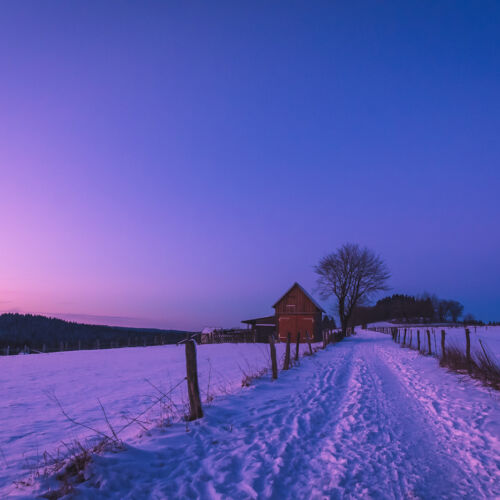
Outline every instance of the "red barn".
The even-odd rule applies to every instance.
[[[297,338],[298,332],[300,332],[302,342],[307,341],[306,332],[310,335],[311,339],[321,339],[321,334],[323,309],[305,290],[301,285],[296,282],[274,305],[275,313],[275,319],[278,337],[280,341],[286,341],[289,332],[293,343]]]

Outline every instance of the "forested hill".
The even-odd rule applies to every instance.
[[[34,349],[41,350],[44,345],[47,350],[59,350],[63,345],[65,349],[87,348],[135,345],[151,345],[167,343],[175,343],[182,339],[187,332],[175,330],[146,329],[84,324],[39,315],[6,313],[0,315],[0,347],[20,348],[26,345]]]

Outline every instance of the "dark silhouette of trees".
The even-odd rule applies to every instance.
[[[463,313],[463,305],[459,302],[455,300],[448,300],[439,298],[434,294],[431,295],[425,292],[421,298],[428,298],[432,303],[433,308],[434,312],[433,320],[437,322],[457,322],[460,317]]]
[[[446,322],[457,322],[463,311],[463,305],[459,302],[455,300],[446,300],[437,298],[437,296],[426,294],[420,297],[416,297],[402,294],[395,294],[381,299],[373,306],[369,307],[356,307],[353,315],[352,324],[356,325],[381,321],[388,321],[393,320],[404,323],[417,323]]]
[[[464,309],[464,306],[459,302],[455,300],[449,300],[448,302],[447,300],[448,306],[448,312],[452,322],[457,322],[459,318],[462,314]]]
[[[368,248],[349,243],[344,245],[335,252],[323,257],[315,268],[317,275],[318,288],[322,298],[327,299],[333,295],[336,299],[338,312],[341,324],[342,332],[345,334],[355,308],[367,302],[376,292],[387,289],[386,283],[390,276],[386,265],[381,258]]]
[[[39,315],[6,313],[0,315],[0,348],[8,346],[12,348],[21,348],[26,345],[36,349],[41,349],[43,345],[49,350],[58,350],[62,344],[74,348],[79,345],[83,348],[94,348],[97,340],[100,342],[101,347],[110,345],[117,342],[123,346],[134,340],[140,343],[153,344],[155,339],[160,336],[167,343],[176,343],[184,332],[172,330],[145,329],[83,324]]]
[[[481,325],[484,323],[481,321],[477,320],[473,314],[469,313],[465,315],[463,319],[465,325]]]

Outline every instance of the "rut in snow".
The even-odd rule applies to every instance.
[[[206,418],[192,426],[188,433],[177,428],[162,434],[158,431],[121,454],[99,458],[94,466],[91,479],[78,488],[82,497],[135,497],[140,494],[158,498],[396,498],[490,498],[500,495],[500,454],[498,426],[500,404],[495,394],[440,369],[436,360],[421,357],[392,343],[389,336],[372,332],[362,332],[310,358],[303,360],[301,367],[281,376],[278,382],[261,381],[254,387],[218,401],[207,412]]]

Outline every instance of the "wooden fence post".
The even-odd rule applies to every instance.
[[[467,362],[469,366],[469,370],[470,369],[471,359],[471,352],[470,335],[470,331],[469,329],[465,329],[466,341],[466,354]]]
[[[196,351],[195,341],[191,339],[185,342],[186,365],[187,379],[190,409],[189,420],[192,421],[203,417],[203,414],[199,390],[197,366]]]
[[[406,344],[406,336],[407,330],[405,327],[404,331],[403,346],[407,345]]]
[[[290,365],[290,348],[291,338],[291,334],[292,333],[288,332],[287,337],[287,341],[284,361],[283,370],[288,370]]]
[[[272,379],[275,379],[274,380],[278,378],[278,371],[276,353],[276,349],[274,341],[274,337],[273,334],[270,334],[269,337],[270,350],[272,369]]]
[[[441,333],[441,345],[442,355],[442,359],[445,359],[446,355],[445,346],[445,330],[442,330]]]
[[[306,336],[309,347],[309,352],[311,356],[313,353],[311,342],[311,339],[308,331],[306,331]]]
[[[412,329],[410,329],[410,333],[409,346],[411,349],[412,345]]]
[[[417,330],[417,346],[419,353],[420,351],[420,330]]]
[[[431,341],[430,331],[431,330],[427,329],[428,348],[428,355],[430,355],[432,354]]]
[[[300,343],[300,339],[301,335],[299,330],[297,333],[296,347],[295,358],[295,362],[298,362],[299,358]]]

